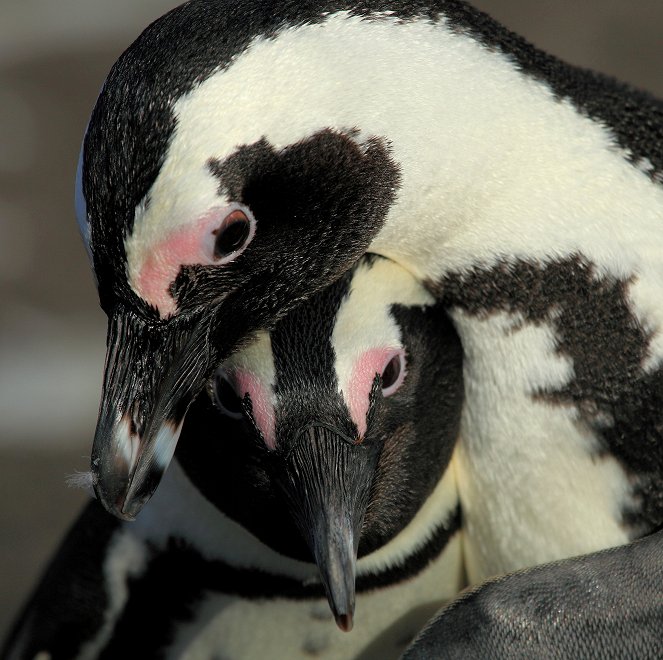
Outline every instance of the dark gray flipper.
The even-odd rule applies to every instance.
[[[498,658],[521,659],[599,659],[660,660],[663,656],[663,531],[625,546],[529,569],[490,581],[467,593],[442,610],[420,634],[403,656],[404,660]]]
[[[96,499],[88,504],[74,524],[51,562],[37,588],[16,623],[0,653],[1,660],[32,660],[41,653],[53,660],[68,660],[77,657],[83,645],[98,632],[104,622],[104,613],[107,602],[103,571],[103,561],[107,553],[110,539],[122,523],[105,512]]]

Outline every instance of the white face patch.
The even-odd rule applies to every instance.
[[[222,365],[229,374],[232,374],[237,395],[242,399],[247,393],[251,399],[253,417],[262,434],[266,446],[270,449],[274,449],[276,444],[275,429],[275,410],[276,400],[274,391],[275,379],[275,371],[270,337],[268,333],[263,331],[258,333],[254,339],[244,348],[236,353]]]
[[[358,142],[375,135],[386,138],[403,175],[397,199],[370,250],[401,263],[418,277],[436,279],[479,262],[488,267],[504,256],[542,260],[580,253],[597,265],[598,272],[623,277],[639,274],[630,295],[640,317],[654,329],[663,328],[663,263],[659,256],[663,248],[663,190],[650,181],[647,174],[626,162],[610,129],[580,114],[570,102],[557,100],[547,85],[521,73],[508,57],[445,25],[420,19],[404,22],[389,18],[369,21],[341,12],[318,24],[286,29],[273,39],[258,38],[225,69],[211,76],[176,103],[177,126],[161,170],[149,194],[151,204],[137,207],[134,234],[127,239],[128,271],[131,284],[154,245],[170,230],[192,222],[213,206],[228,203],[217,196],[217,183],[206,165],[210,157],[223,160],[241,146],[265,138],[276,150],[301,140],[326,127],[341,130],[359,128]],[[663,332],[653,339],[655,355],[663,355]]]
[[[403,359],[403,371],[395,380],[393,390],[397,389],[407,376],[407,356],[402,343],[399,329],[391,314],[391,305],[423,306],[434,303],[434,298],[406,270],[390,261],[378,258],[371,264],[365,262],[359,265],[353,276],[349,293],[339,308],[331,339],[335,357],[336,373],[340,392],[344,398],[361,437],[365,434],[370,391],[376,374],[381,374],[391,359]],[[247,393],[251,399],[253,415],[268,448],[274,449],[276,445],[275,425],[277,400],[274,390],[276,376],[269,332],[260,332],[246,347],[236,353],[221,366],[229,376],[237,395],[242,399]],[[389,396],[392,392],[388,389],[384,395]]]
[[[221,267],[238,256],[254,237],[256,230],[256,222],[249,208],[239,204],[227,204],[223,206],[213,206],[189,223],[170,230],[165,227],[165,232],[159,241],[155,241],[132,274],[131,283],[136,293],[148,303],[158,309],[162,317],[174,314],[176,310],[175,301],[170,291],[171,286],[183,266],[203,265]],[[239,234],[232,229],[242,226]],[[230,232],[233,237],[224,241]]]
[[[336,358],[336,370],[339,387],[361,435],[365,432],[370,390],[376,373],[380,374],[390,359],[402,351],[403,346],[399,328],[390,312],[392,305],[424,306],[434,302],[433,298],[411,274],[395,263],[379,258],[371,265],[364,263],[359,265],[352,280],[350,292],[339,308],[332,336],[332,344]],[[407,354],[405,354],[405,371],[407,371]]]

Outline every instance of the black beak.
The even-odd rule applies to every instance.
[[[340,629],[346,632],[352,630],[355,604],[355,570],[359,537],[370,495],[370,491],[379,455],[375,442],[371,445],[356,444],[340,432],[321,425],[311,425],[300,432],[294,445],[285,457],[278,483],[287,500],[297,526],[304,537],[318,566],[330,607]]]
[[[157,487],[173,455],[186,411],[190,403],[204,385],[209,363],[207,336],[207,325],[193,318],[172,320],[165,324],[151,323],[121,308],[110,317],[102,398],[92,452],[92,471],[95,477],[95,491],[102,504],[110,513],[127,520],[133,520]]]

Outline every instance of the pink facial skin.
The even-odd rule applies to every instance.
[[[393,357],[400,354],[404,357],[404,350],[391,347],[371,349],[363,353],[356,362],[353,369],[350,382],[349,391],[345,396],[352,418],[356,425],[359,433],[359,438],[362,439],[366,432],[370,393],[376,374],[381,375],[387,365]],[[403,368],[398,379],[385,395],[393,394],[401,385],[405,376],[405,369]]]
[[[362,440],[366,432],[370,393],[376,376],[381,376],[393,357],[400,358],[400,374],[390,386],[382,390],[383,396],[390,396],[400,388],[406,375],[405,362],[405,351],[401,348],[386,347],[371,349],[363,353],[355,363],[352,372],[349,391],[344,395],[352,418],[358,429],[358,441]],[[251,400],[253,418],[262,435],[266,447],[270,450],[276,449],[275,414],[270,384],[264,382],[252,371],[237,367],[225,370],[225,376],[231,384],[239,398],[242,399],[248,394]]]
[[[191,265],[221,265],[235,258],[251,240],[255,232],[255,222],[247,209],[235,204],[229,207],[213,208],[193,222],[173,230],[161,241],[152,247],[152,251],[143,262],[134,283],[134,289],[138,295],[151,305],[157,308],[162,318],[172,315],[176,312],[176,302],[170,292],[170,287],[175,280],[182,266]],[[230,215],[240,209],[252,223],[251,232],[242,249],[224,259],[219,260],[214,257],[214,243],[216,234]]]
[[[237,394],[242,398],[248,393],[251,399],[253,416],[256,424],[260,430],[267,448],[271,450],[275,449],[276,444],[275,435],[275,416],[270,394],[268,387],[256,375],[251,372],[240,369],[234,369],[231,375]]]

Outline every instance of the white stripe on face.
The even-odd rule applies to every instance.
[[[350,292],[339,309],[332,336],[332,344],[336,358],[336,371],[339,387],[361,435],[365,432],[369,393],[376,373],[380,373],[391,355],[403,347],[400,331],[390,312],[391,306],[397,304],[412,306],[431,304],[435,301],[416,279],[403,268],[388,260],[378,259],[371,265],[364,263],[359,266],[353,277]]]
[[[276,399],[274,391],[275,381],[275,371],[270,336],[266,331],[260,331],[252,342],[225,362],[223,366],[226,371],[234,376],[234,383],[238,389],[237,393],[242,399],[246,393],[250,396],[251,400],[254,419],[263,436],[266,446],[270,449],[274,449],[276,441],[275,434],[275,411]]]
[[[353,276],[349,295],[341,303],[331,337],[338,386],[361,436],[365,432],[370,390],[376,373],[380,373],[392,355],[403,349],[399,328],[390,313],[391,305],[423,306],[434,302],[432,297],[413,276],[393,262],[379,258],[371,266],[366,262],[359,265]],[[239,397],[250,396],[255,420],[269,449],[276,446],[275,427],[277,399],[274,390],[276,378],[270,335],[265,331],[259,333],[253,341],[223,364],[223,369],[231,377]]]

